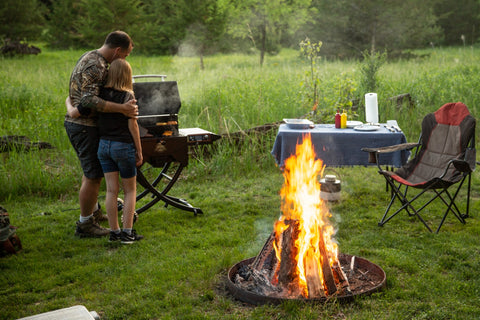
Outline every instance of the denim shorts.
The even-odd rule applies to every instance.
[[[126,179],[136,176],[136,160],[135,156],[136,150],[133,143],[129,143],[107,140],[101,139],[99,143],[98,151],[97,155],[104,173],[115,172],[120,172],[120,177]]]
[[[80,161],[84,176],[90,179],[103,178],[103,172],[99,161],[97,157],[97,153],[99,140],[98,133],[98,128],[96,127],[87,126],[65,121],[64,126],[70,141],[75,150]]]

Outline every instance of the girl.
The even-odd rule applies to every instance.
[[[97,155],[103,170],[107,188],[105,204],[110,228],[110,236],[109,241],[120,241],[125,244],[130,244],[143,238],[143,236],[137,234],[133,228],[136,199],[136,167],[141,165],[143,161],[139,130],[136,118],[129,118],[120,113],[98,113],[98,124],[100,141]],[[100,97],[105,100],[121,103],[134,99],[132,76],[132,70],[130,65],[125,59],[116,59],[111,63],[108,73],[107,82],[100,92]],[[120,229],[118,218],[117,198],[119,191],[119,175],[121,179],[124,193],[124,201],[122,221],[123,229]]]

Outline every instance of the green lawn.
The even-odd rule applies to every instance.
[[[205,214],[196,216],[171,207],[156,206],[140,215],[136,228],[146,239],[131,246],[112,245],[105,239],[78,239],[73,236],[74,222],[78,215],[76,200],[73,195],[56,202],[36,197],[19,197],[2,203],[10,213],[13,224],[18,226],[24,249],[20,254],[0,259],[2,290],[2,319],[11,319],[79,304],[96,311],[105,319],[371,319],[474,319],[480,314],[478,269],[480,265],[478,238],[480,227],[477,214],[479,206],[478,201],[473,201],[472,216],[464,226],[450,215],[439,234],[430,234],[417,219],[399,215],[383,227],[378,227],[377,223],[388,200],[381,177],[376,175],[374,168],[346,168],[337,170],[342,180],[342,201],[330,206],[338,231],[336,236],[341,252],[363,257],[381,266],[387,274],[387,285],[385,291],[366,297],[360,297],[351,303],[322,305],[287,303],[283,305],[253,307],[234,300],[226,290],[225,279],[228,269],[239,261],[256,255],[272,230],[274,221],[279,215],[280,199],[278,193],[283,177],[273,165],[271,169],[242,177],[202,178],[192,177],[177,184],[172,194],[184,197],[204,210]],[[440,215],[435,206],[426,215],[429,222],[439,222]],[[478,200],[479,190],[476,186],[473,199]],[[478,174],[474,174],[474,184],[478,183]]]

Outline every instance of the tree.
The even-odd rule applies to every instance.
[[[203,71],[204,67],[203,58],[205,54],[216,52],[216,46],[225,29],[227,13],[227,3],[217,0],[204,0],[202,1],[186,1],[190,8],[184,11],[184,19],[187,23],[186,36],[179,50],[187,48],[194,51],[190,53],[197,54],[200,58],[200,67]]]
[[[321,39],[324,43],[324,51],[337,56],[346,55],[355,55],[360,56],[363,51],[367,49],[373,52],[386,50],[391,51],[428,46],[430,42],[435,42],[440,39],[441,31],[436,24],[436,19],[432,7],[436,0],[426,0],[422,1],[412,0],[399,1],[395,0],[327,0],[314,2],[318,12],[316,24],[312,30],[315,34],[315,38]]]
[[[0,38],[7,38],[13,40],[35,40],[40,38],[42,28],[45,22],[44,17],[45,8],[42,3],[36,0],[2,0],[0,3]]]
[[[444,39],[443,44],[447,45],[472,44],[476,42],[479,35],[480,19],[480,0],[458,0],[454,1],[446,0],[438,0],[434,8],[436,16],[438,17],[438,23],[442,30],[444,35]]]
[[[75,21],[74,27],[80,35],[79,39],[80,43],[89,47],[93,45],[97,46],[103,43],[107,34],[115,30],[122,30],[130,34],[130,27],[136,24],[141,15],[140,7],[141,3],[139,0],[118,0],[114,1],[106,0],[82,0],[79,4],[79,10],[80,18]]]
[[[62,48],[75,47],[77,38],[80,36],[74,27],[76,18],[78,17],[78,12],[79,8],[78,4],[79,0],[66,0],[62,1],[55,1],[51,4],[49,13],[47,15],[47,28],[44,37],[49,46],[56,48]]]
[[[263,65],[265,53],[278,51],[278,47],[284,33],[294,33],[304,23],[309,19],[309,7],[312,0],[236,0],[232,8],[229,28],[229,32],[235,37],[243,39],[247,38],[250,39],[252,46],[260,52],[260,65]]]

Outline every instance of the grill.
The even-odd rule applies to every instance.
[[[181,102],[176,81],[165,81],[166,76],[160,75],[141,75],[132,77],[135,79],[146,78],[160,78],[162,81],[134,82],[133,87],[139,110],[138,122],[140,129],[142,149],[144,163],[137,171],[137,182],[144,188],[137,196],[137,202],[143,199],[141,207],[136,212],[140,214],[160,201],[164,202],[166,206],[171,205],[177,208],[194,213],[195,215],[203,213],[201,209],[193,206],[184,200],[167,194],[178,180],[183,169],[188,165],[189,155],[189,147],[200,145],[211,144],[221,136],[199,128],[193,128],[179,129],[178,120],[178,113],[181,106]]]

